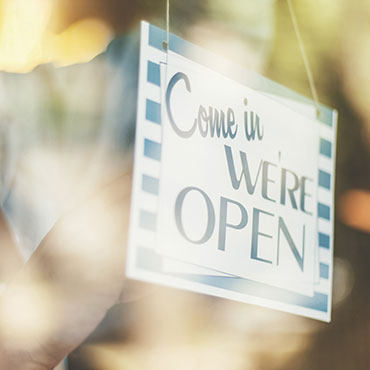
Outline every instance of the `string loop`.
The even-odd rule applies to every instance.
[[[170,7],[169,0],[167,0],[166,5],[166,40],[167,41],[163,42],[163,47],[167,52],[169,48],[169,9]]]
[[[308,80],[310,86],[311,92],[316,108],[316,113],[318,118],[320,117],[321,113],[320,103],[317,92],[310,64],[307,56],[302,38],[300,32],[295,12],[291,0],[287,0],[290,15],[293,25],[294,29],[297,39],[300,51],[303,61]],[[163,47],[167,52],[169,49],[169,24],[170,0],[166,0],[166,41],[163,42]]]
[[[306,72],[310,87],[313,99],[315,103],[317,117],[319,118],[321,114],[320,104],[316,88],[312,72],[306,53],[299,29],[298,24],[293,6],[291,0],[287,0],[289,10],[293,25],[297,39],[301,54]]]

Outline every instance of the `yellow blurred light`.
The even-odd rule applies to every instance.
[[[64,66],[76,63],[83,63],[89,61],[103,51],[111,38],[111,31],[107,25],[101,21],[91,18],[93,19],[86,19],[75,23],[62,33],[58,35],[49,35],[49,49],[51,52],[51,59],[59,66]]]
[[[61,34],[54,34],[50,29],[51,16],[55,1],[51,0],[2,0],[0,12],[2,20],[0,38],[0,70],[12,72],[28,72],[40,64],[52,62],[63,66],[75,63],[87,62],[104,50],[111,37],[111,30],[105,23],[96,19],[86,19],[73,24]]]
[[[17,71],[22,70],[26,71],[40,62],[40,50],[42,47],[43,36],[47,27],[51,12],[52,1],[48,0],[3,0],[2,7],[2,27],[0,41],[0,69]]]

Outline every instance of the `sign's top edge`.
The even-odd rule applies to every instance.
[[[204,66],[209,67],[214,70],[216,65],[216,71],[251,88],[259,91],[265,93],[276,95],[309,105],[314,105],[313,100],[260,74],[245,67],[243,67],[223,57],[170,33],[169,38],[169,50],[192,60]],[[163,43],[166,39],[166,31],[143,20],[141,23],[142,30],[147,29],[149,33],[149,45],[164,52]],[[328,126],[333,127],[333,122],[337,115],[336,110],[320,103],[321,113],[320,121]],[[216,57],[218,61],[218,64],[212,63]]]

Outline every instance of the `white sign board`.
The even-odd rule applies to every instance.
[[[334,169],[336,130],[336,112],[323,107],[325,114],[322,121],[316,120],[313,105],[296,94],[261,77],[224,62],[222,70],[215,70],[208,62],[215,56],[171,34],[169,52],[163,50],[164,31],[143,22],[141,36],[140,65],[134,175],[127,271],[128,277],[172,286],[282,310],[326,321],[330,321],[331,301]]]

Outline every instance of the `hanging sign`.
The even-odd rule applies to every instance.
[[[135,159],[127,272],[129,277],[264,306],[326,321],[330,320],[332,266],[333,252],[333,207],[336,112],[324,107],[320,121],[315,118],[315,108],[311,101],[254,73],[233,65],[171,34],[168,53],[163,49],[164,31],[143,22],[141,32],[140,64]]]

